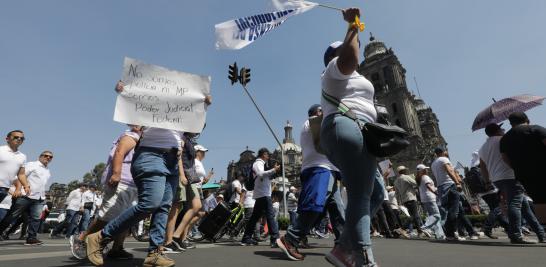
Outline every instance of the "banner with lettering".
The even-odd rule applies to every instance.
[[[206,106],[204,102],[205,96],[210,94],[210,76],[203,76],[172,70],[159,66],[144,63],[138,60],[126,57],[124,61],[122,80],[125,85],[123,91],[118,95],[115,108],[114,120],[122,123],[176,130],[185,132],[200,133],[204,126],[206,118]]]
[[[240,49],[248,45],[261,36],[281,25],[283,23],[290,17],[303,13],[319,5],[316,3],[305,1],[297,1],[296,4],[287,5],[287,9],[266,13],[250,16],[238,18],[215,25],[216,43],[216,49]]]

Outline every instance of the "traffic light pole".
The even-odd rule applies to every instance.
[[[243,88],[247,95],[251,100],[257,110],[261,116],[263,120],[269,129],[271,133],[275,139],[281,150],[281,161],[282,175],[283,197],[283,205],[284,207],[283,212],[285,217],[288,216],[287,208],[286,193],[285,163],[284,156],[285,152],[281,142],[280,141],[273,130],[262,112],[256,103],[254,99],[247,89],[246,85],[242,85]]]

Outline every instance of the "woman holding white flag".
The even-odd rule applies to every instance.
[[[378,170],[375,156],[371,155],[364,144],[365,139],[357,122],[341,113],[337,105],[324,97],[334,98],[343,103],[353,112],[361,123],[374,122],[377,116],[374,104],[374,89],[372,83],[356,71],[359,63],[359,47],[358,34],[364,27],[359,21],[360,11],[357,7],[343,10],[343,18],[349,25],[344,41],[331,44],[324,54],[324,61],[326,68],[322,75],[322,87],[323,93],[322,104],[324,115],[321,130],[321,146],[330,161],[339,168],[342,174],[347,191],[346,221],[342,235],[331,252],[326,255],[326,259],[335,266],[376,266],[371,249],[370,230],[370,219],[383,199],[383,180]]]

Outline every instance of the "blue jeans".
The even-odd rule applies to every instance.
[[[506,180],[501,180],[494,182],[495,185],[506,200],[508,204],[508,208],[509,230],[508,235],[511,240],[516,240],[522,238],[521,226],[522,216],[526,219],[529,224],[540,240],[544,240],[545,236],[545,233],[543,228],[536,218],[534,214],[531,210],[528,202],[523,195],[524,189],[520,182],[514,179],[508,179]]]
[[[1,187],[0,188],[0,202],[2,202],[6,196],[7,197],[9,195],[8,192],[9,192],[9,188]]]
[[[289,211],[290,225],[295,224],[297,219],[297,213],[294,209],[294,211]]]
[[[8,214],[9,210],[10,209],[6,209],[0,208],[0,222],[2,221],[4,217]]]
[[[441,239],[445,238],[445,236],[442,228],[440,212],[436,203],[437,202],[423,202],[422,204],[426,211],[428,216],[425,222],[425,223],[422,227],[422,229],[431,229],[434,233],[435,238],[437,239]]]
[[[345,216],[345,225],[342,234],[338,243],[345,249],[354,250],[368,250],[368,254],[373,263],[373,256],[371,256],[370,222],[371,218],[383,201],[384,197],[383,186],[383,179],[377,168],[376,158],[368,152],[364,142],[364,138],[356,122],[351,119],[340,114],[332,114],[323,119],[321,130],[321,146],[325,151],[328,158],[335,166],[339,168],[343,177],[343,181],[347,189],[347,202]]]
[[[84,209],[82,213],[79,228],[79,232],[83,232],[86,231],[90,223],[90,216],[91,210],[89,209]]]
[[[131,170],[136,187],[138,191],[138,204],[128,209],[107,224],[102,231],[102,236],[106,238],[112,238],[117,235],[122,233],[128,229],[135,223],[146,218],[152,213],[150,228],[149,252],[155,250],[164,243],[165,234],[168,214],[172,204],[172,199],[179,182],[176,152],[162,153],[146,151],[141,151],[137,148],[134,155]]]
[[[66,237],[70,237],[70,235],[72,235],[74,231],[77,227],[77,220],[78,216],[77,215],[79,211],[71,210],[67,209],[65,212],[65,217],[64,221],[60,223],[53,229],[52,234],[55,235],[60,234],[65,227],[67,228],[66,235]]]
[[[30,220],[28,230],[28,239],[35,239],[37,234],[40,221],[40,216],[43,208],[44,202],[43,200],[38,200],[32,199],[25,197],[18,197],[11,208],[12,212],[4,218],[0,224],[0,233],[2,233],[11,223],[16,221],[19,217],[24,216],[26,210],[29,209]]]
[[[241,242],[249,242],[255,232],[256,224],[261,217],[265,214],[268,226],[270,238],[270,242],[273,244],[279,236],[278,227],[277,221],[274,218],[274,210],[273,210],[271,197],[262,197],[256,199],[252,214],[245,228],[245,231]]]
[[[438,197],[440,198],[441,208],[443,209],[445,216],[445,233],[447,237],[454,237],[457,229],[457,221],[459,214],[460,194],[457,190],[457,186],[453,183],[449,183],[438,186]]]
[[[491,233],[494,226],[497,221],[504,228],[506,232],[509,232],[509,222],[503,214],[500,205],[499,207],[499,202],[500,202],[498,193],[494,193],[485,195],[481,196],[481,197],[487,204],[490,210],[487,218],[484,224],[484,231],[487,233]]]

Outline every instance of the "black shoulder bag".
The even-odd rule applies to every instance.
[[[387,157],[395,155],[404,149],[410,144],[407,138],[410,135],[403,129],[395,125],[390,125],[389,123],[369,122],[364,123],[358,119],[354,112],[343,103],[334,97],[329,95],[322,90],[322,97],[337,108],[341,113],[343,115],[355,121],[361,130],[365,144],[369,153],[377,157]]]

